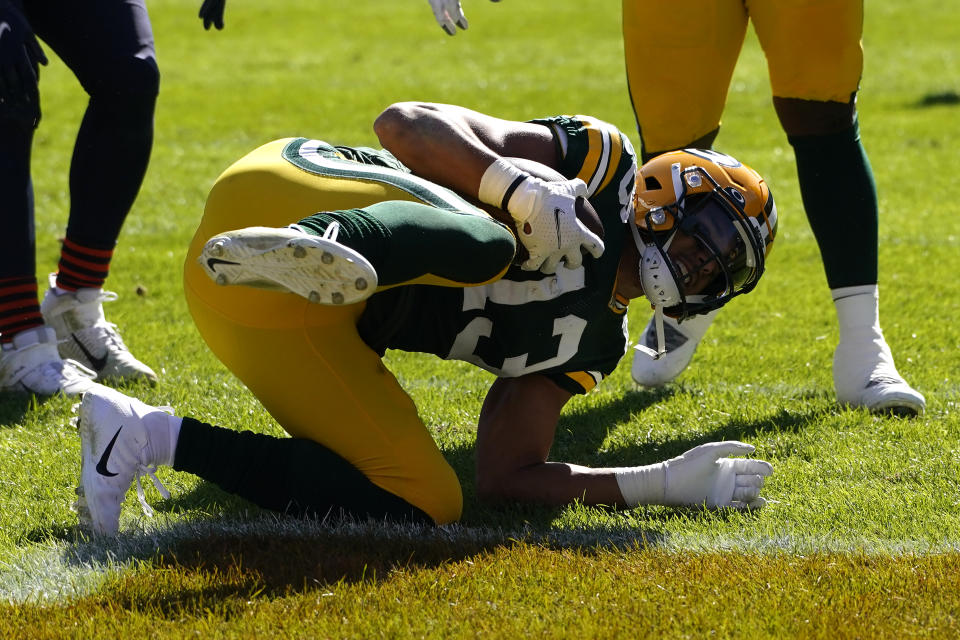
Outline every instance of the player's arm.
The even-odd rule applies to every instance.
[[[560,462],[547,462],[562,408],[572,395],[545,376],[533,374],[514,378],[498,378],[487,393],[479,416],[476,451],[477,492],[480,498],[489,501],[513,500],[558,505],[567,504],[579,499],[588,504],[625,505],[614,476],[608,470],[596,469]]]
[[[583,503],[631,507],[643,504],[746,508],[760,507],[766,502],[758,495],[765,479],[772,473],[771,464],[760,460],[727,457],[753,452],[752,445],[734,441],[706,443],[664,462],[634,467],[592,468],[567,463],[547,461],[561,410],[572,395],[544,376],[534,374],[515,378],[498,378],[485,397],[478,424],[477,447],[477,491],[482,500],[493,501],[511,500],[563,505],[580,499]]]
[[[550,128],[541,124],[505,120],[455,105],[415,102],[395,103],[381,113],[374,123],[374,129],[383,147],[392,153],[415,174],[463,193],[477,195],[483,174],[490,164],[502,157],[521,157],[531,159],[553,168],[558,168],[557,146]]]
[[[556,143],[551,130],[543,125],[498,119],[467,109],[450,105],[408,102],[391,105],[375,120],[374,129],[382,145],[416,174],[508,212],[516,223],[519,239],[529,252],[529,259],[522,264],[523,269],[553,273],[562,261],[567,268],[578,268],[582,262],[582,249],[599,258],[604,249],[602,240],[576,217],[577,198],[587,196],[586,184],[578,179],[550,182],[535,177],[510,161],[510,157],[523,157],[556,168],[558,163]]]

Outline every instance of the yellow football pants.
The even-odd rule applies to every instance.
[[[378,486],[401,497],[431,516],[439,525],[459,519],[462,509],[462,494],[458,478],[440,452],[420,418],[415,405],[377,355],[359,337],[355,325],[365,303],[341,307],[313,305],[297,295],[241,287],[220,287],[210,280],[196,261],[205,242],[219,232],[251,226],[286,226],[319,211],[365,207],[386,200],[414,200],[408,193],[380,182],[319,176],[300,170],[279,157],[286,140],[279,140],[258,148],[228,168],[217,180],[207,201],[202,220],[188,250],[184,272],[184,287],[188,306],[199,331],[211,350],[254,394],[277,421],[292,436],[314,440],[349,461]]]
[[[658,0],[622,0],[623,34],[630,94],[646,153],[679,148],[719,128],[726,96],[745,35],[748,20],[752,22],[767,60],[770,84],[775,97],[848,103],[858,87],[863,65],[861,41],[863,17],[863,0],[692,0],[686,3]]]

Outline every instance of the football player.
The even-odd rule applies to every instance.
[[[710,0],[696,4],[696,19],[691,19],[689,4],[645,0],[623,0],[623,31],[629,86],[645,160],[670,150],[692,147],[709,148],[718,134],[722,110],[748,21],[752,22],[767,60],[774,107],[795,154],[800,190],[807,216],[819,246],[839,325],[839,342],[834,353],[833,372],[836,395],[842,404],[911,416],[923,412],[926,400],[900,376],[878,321],[878,217],[877,194],[871,167],[860,139],[855,101],[863,65],[861,41],[864,2],[843,0],[752,2],[737,0]],[[669,382],[683,371],[715,316],[715,312],[680,323],[668,317],[665,324],[669,353],[657,360],[642,350],[635,352],[631,374],[640,385],[655,386]],[[656,343],[656,321],[652,318],[639,342],[649,347]]]
[[[91,379],[157,379],[154,371],[131,354],[112,323],[105,321],[102,303],[117,299],[114,293],[103,290],[119,233],[143,180],[152,148],[154,109],[160,83],[152,29],[144,0],[95,0],[76,2],[65,0],[0,0],[0,189],[4,244],[0,253],[0,391],[32,392],[39,395],[76,394],[91,386]],[[70,213],[56,274],[51,274],[42,304],[38,298],[30,159],[34,132],[41,118],[38,84],[39,66],[48,63],[38,37],[62,58],[90,97],[77,137],[70,169]],[[206,25],[222,26],[222,0],[206,0],[200,11]]]
[[[236,431],[169,414],[99,385],[84,394],[79,410],[82,463],[78,508],[83,525],[98,533],[115,533],[124,496],[134,480],[163,464],[196,474],[266,508],[321,517],[334,514],[436,523],[456,522],[462,511],[461,485],[417,413],[417,408],[381,360],[386,348],[422,352],[473,363],[496,375],[480,411],[477,438],[477,491],[482,499],[617,505],[657,504],[747,508],[764,504],[759,491],[772,468],[764,461],[735,458],[754,449],[741,442],[707,443],[665,462],[635,467],[593,468],[547,460],[560,413],[572,395],[586,393],[613,371],[627,348],[626,313],[628,300],[646,295],[661,315],[684,317],[712,310],[756,286],[776,230],[776,212],[767,186],[755,172],[726,155],[692,150],[662,156],[637,172],[629,139],[608,123],[580,115],[515,123],[451,105],[400,103],[385,109],[373,126],[385,150],[345,147],[305,138],[277,140],[258,148],[228,168],[215,182],[185,263],[184,290],[197,328],[211,349],[248,387],[292,438]]]

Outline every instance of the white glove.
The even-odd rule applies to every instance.
[[[436,19],[439,24],[449,36],[455,35],[457,26],[464,30],[468,29],[468,23],[465,17],[459,0],[429,0],[432,9]],[[491,0],[497,2],[500,0]]]
[[[665,467],[664,505],[691,506],[750,508],[760,508],[767,502],[758,495],[765,479],[773,473],[772,465],[766,461],[740,458],[734,459],[725,456],[750,454],[756,448],[752,445],[737,441],[705,443],[663,463]]]
[[[766,502],[759,494],[765,479],[774,472],[770,463],[761,460],[725,457],[752,453],[755,448],[751,445],[736,441],[706,443],[696,447],[675,458],[651,465],[616,469],[616,478],[625,501],[632,506],[640,504],[661,504],[671,506],[704,506],[714,508],[756,509],[764,506]]]
[[[440,26],[450,35],[455,35],[457,26],[465,30],[469,26],[463,12],[459,0],[429,0],[432,9],[436,19]]]
[[[516,222],[518,238],[528,251],[530,257],[520,265],[522,269],[553,274],[562,260],[570,270],[580,267],[583,259],[581,250],[585,250],[598,259],[604,251],[603,241],[577,218],[575,208],[577,196],[587,197],[587,185],[580,179],[551,182],[534,177],[522,171],[502,157],[491,164],[483,175],[478,196],[482,201],[507,210]]]

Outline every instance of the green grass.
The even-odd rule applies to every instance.
[[[759,290],[725,309],[679,382],[657,392],[634,389],[627,360],[596,392],[572,402],[561,419],[551,458],[591,465],[634,465],[663,459],[704,441],[735,438],[751,442],[777,469],[763,493],[775,502],[755,514],[710,514],[653,507],[624,512],[580,507],[491,509],[477,504],[473,484],[474,425],[491,375],[470,366],[393,352],[387,358],[464,484],[466,503],[463,524],[440,530],[409,530],[369,525],[327,525],[278,519],[187,475],[162,470],[160,476],[175,495],[167,502],[148,489],[159,516],[144,522],[131,495],[119,539],[105,543],[79,538],[70,506],[79,470],[78,439],[68,424],[71,400],[0,397],[0,601],[0,637],[513,637],[550,634],[569,637],[686,636],[761,637],[955,637],[960,629],[960,420],[957,256],[960,239],[958,104],[960,57],[954,41],[960,7],[928,0],[867,5],[866,66],[859,103],[862,130],[880,191],[881,319],[901,372],[928,397],[928,413],[918,421],[873,416],[835,406],[830,369],[837,328],[817,250],[801,207],[791,150],[773,114],[763,56],[751,33],[737,70],[717,147],[748,162],[765,176],[777,195],[781,232]],[[163,375],[157,387],[131,386],[127,392],[210,422],[278,434],[283,432],[203,345],[184,306],[179,271],[207,192],[220,171],[259,143],[298,134],[351,144],[376,144],[370,122],[391,101],[413,99],[457,103],[513,119],[560,113],[595,114],[634,136],[623,71],[618,2],[464,2],[471,28],[450,39],[434,24],[426,1],[340,3],[305,0],[269,4],[230,3],[224,32],[205,33],[195,16],[199,2],[150,2],[163,77],[152,166],[121,238],[108,287],[122,296],[106,310],[134,351]],[[68,208],[67,167],[84,97],[69,71],[55,58],[42,72],[44,118],[34,146],[39,276],[54,268]],[[643,304],[629,311],[634,334],[647,319]]]

